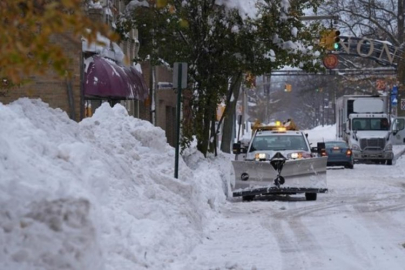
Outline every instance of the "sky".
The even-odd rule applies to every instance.
[[[0,200],[0,270],[73,269],[100,270],[121,269],[188,269],[187,264],[203,258],[211,258],[212,262],[221,261],[220,250],[205,249],[204,240],[211,234],[213,223],[230,222],[222,213],[232,205],[232,198],[227,197],[234,177],[231,165],[232,155],[219,152],[218,156],[205,159],[194,146],[184,152],[179,163],[179,179],[174,179],[174,149],[167,142],[163,130],[145,121],[129,116],[125,108],[118,103],[112,108],[105,102],[94,114],[78,123],[69,119],[66,113],[59,109],[53,109],[39,99],[22,98],[8,105],[0,104]],[[326,126],[307,131],[314,140],[334,138],[334,126]],[[197,257],[196,250],[200,250]]]

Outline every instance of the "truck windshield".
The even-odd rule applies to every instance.
[[[301,150],[308,151],[308,147],[305,140],[303,136],[287,135],[273,135],[269,136],[261,136],[255,137],[249,150],[249,152],[264,150],[264,151],[275,150],[273,151],[280,150],[278,151],[285,150]]]
[[[354,118],[352,121],[352,129],[355,130],[389,130],[390,126],[387,118]]]

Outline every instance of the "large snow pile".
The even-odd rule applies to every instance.
[[[216,215],[220,205],[227,201],[224,193],[229,192],[229,184],[231,168],[230,157],[220,153],[220,157],[204,159],[195,149],[185,152],[185,159],[180,159],[178,180],[174,178],[174,149],[167,144],[164,131],[146,122],[129,116],[123,106],[117,105],[112,108],[105,102],[92,117],[77,123],[71,120],[60,110],[51,108],[40,100],[21,99],[9,105],[0,105],[0,270],[68,269],[98,270],[105,269],[170,269],[174,260],[188,254],[204,235],[204,229],[209,219]]]
[[[312,146],[316,146],[317,142],[322,142],[335,140],[339,140],[336,136],[336,126],[335,124],[333,125],[318,126],[310,130],[305,130],[305,133],[309,134],[308,137],[309,142],[313,144]]]

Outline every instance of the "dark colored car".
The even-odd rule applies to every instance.
[[[352,152],[348,145],[345,141],[328,141],[326,142],[325,143],[325,152],[322,154],[327,156],[328,158],[327,162],[327,166],[343,166],[346,168],[353,169],[354,164]]]

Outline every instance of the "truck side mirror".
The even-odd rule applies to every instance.
[[[242,147],[240,142],[236,143],[234,143],[233,146],[233,154],[237,154],[244,153],[248,152],[246,150],[246,148]]]
[[[357,140],[357,130],[353,130],[353,138]]]
[[[388,142],[390,139],[391,135],[395,135],[393,132],[389,131],[388,132],[386,139]]]
[[[317,151],[320,156],[326,156],[326,146],[324,142],[318,142],[317,145]]]
[[[238,154],[240,153],[240,149],[241,145],[240,143],[234,143],[233,146],[233,154]]]

